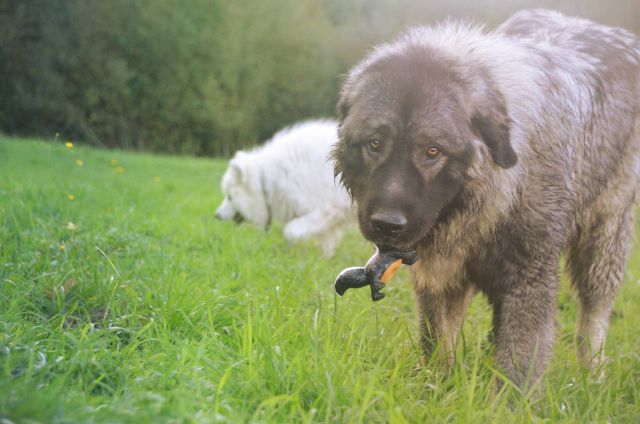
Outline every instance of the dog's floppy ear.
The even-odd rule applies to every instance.
[[[337,115],[340,122],[344,121],[347,117],[349,113],[354,100],[355,92],[354,76],[352,75],[343,81],[342,85],[340,89],[339,98],[336,109]]]
[[[349,100],[347,98],[346,94],[343,92],[337,104],[337,106],[336,110],[339,120],[339,121],[343,121],[347,116],[351,105]]]
[[[473,132],[482,139],[489,149],[492,158],[496,164],[504,168],[509,168],[513,166],[517,163],[517,156],[511,145],[510,134],[511,121],[508,115],[506,106],[502,97],[499,94],[492,96],[489,106],[484,109],[476,111],[471,118],[471,124]]]
[[[238,181],[242,181],[244,179],[243,164],[243,159],[246,155],[246,153],[242,151],[237,151],[229,163],[229,169],[232,174],[235,175]]]
[[[351,101],[346,93],[347,87],[345,86],[342,90],[341,96],[337,105],[337,112],[339,120],[338,129],[338,142],[333,145],[329,157],[334,166],[334,179],[339,178],[342,185],[353,199],[351,189],[345,184],[343,164],[348,151],[346,142],[344,140],[344,122],[348,115],[351,107]]]

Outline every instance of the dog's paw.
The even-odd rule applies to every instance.
[[[284,236],[287,241],[294,243],[309,237],[308,231],[308,227],[304,221],[296,219],[287,224],[284,229]]]

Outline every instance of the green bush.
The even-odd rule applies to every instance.
[[[50,137],[55,133],[99,145],[171,152],[226,155],[238,148],[257,143],[283,125],[308,116],[332,114],[340,65],[330,50],[335,41],[323,8],[311,1],[277,0],[266,2],[243,0],[228,2],[155,0],[147,1],[52,0],[15,2],[2,11],[8,25],[0,43],[1,54],[9,59],[0,65],[4,78],[0,85],[0,127],[8,132],[35,134]]]

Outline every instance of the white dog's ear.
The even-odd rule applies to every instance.
[[[243,160],[246,156],[246,152],[238,151],[234,156],[229,163],[229,170],[234,176],[237,181],[242,181],[244,178],[244,162]]]
[[[238,179],[236,180],[241,180],[242,172],[242,170],[238,162],[231,161],[229,164],[229,169],[232,174]]]

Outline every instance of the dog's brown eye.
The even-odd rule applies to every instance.
[[[426,156],[430,159],[433,159],[439,156],[441,152],[440,151],[437,147],[433,146],[432,146],[428,148],[426,152]]]
[[[370,151],[376,153],[380,152],[381,148],[381,143],[379,140],[375,139],[368,141],[368,147]]]

